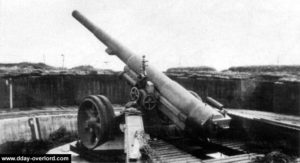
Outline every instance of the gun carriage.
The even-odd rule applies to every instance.
[[[219,129],[225,129],[229,128],[230,118],[223,109],[221,104],[212,99],[208,99],[209,104],[204,102],[195,92],[187,90],[151,65],[151,63],[146,63],[145,56],[140,56],[123,46],[110,36],[91,22],[77,11],[73,11],[72,15],[76,19],[91,32],[107,47],[106,52],[110,55],[115,55],[126,64],[124,71],[121,75],[130,85],[131,89],[129,93],[130,100],[126,105],[124,112],[121,116],[116,117],[111,103],[104,95],[91,95],[83,99],[79,107],[78,116],[78,131],[81,144],[86,148],[90,150],[113,138],[119,128],[120,124],[125,123],[125,142],[130,142],[127,146],[126,152],[128,159],[138,159],[141,155],[135,155],[133,149],[130,149],[136,135],[131,133],[138,132],[144,129],[142,118],[151,116],[149,112],[157,111],[161,114],[166,117],[180,130],[196,137],[207,137],[212,133]],[[141,123],[141,125],[129,125],[132,123]],[[140,119],[136,117],[141,117]]]

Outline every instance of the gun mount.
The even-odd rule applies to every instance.
[[[195,135],[207,135],[215,129],[218,128],[224,129],[229,128],[229,124],[231,119],[227,114],[203,102],[199,96],[195,93],[187,90],[151,65],[150,63],[146,63],[145,57],[141,57],[120,44],[101,29],[97,27],[91,22],[77,11],[73,11],[72,15],[76,19],[98,38],[103,44],[107,46],[106,52],[111,55],[115,55],[126,64],[122,75],[132,87],[130,94],[131,103],[129,103],[127,107],[136,107],[143,111],[158,109],[174,123],[179,129],[191,132]],[[104,96],[88,96],[80,105],[78,116],[78,122],[79,136],[84,146],[90,149],[94,148],[103,142],[108,139],[110,133],[112,133],[112,126],[114,116],[112,112],[112,108],[110,103]]]

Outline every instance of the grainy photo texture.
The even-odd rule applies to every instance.
[[[202,162],[209,163],[213,162],[228,163],[236,162],[275,163],[300,162],[300,2],[296,0],[226,0],[151,0],[89,0],[0,0],[0,162],[156,162]]]

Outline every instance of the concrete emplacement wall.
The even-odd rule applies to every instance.
[[[6,81],[7,79],[0,79],[0,108],[9,108],[11,100],[13,103],[13,108],[18,107],[57,106],[55,105],[78,105],[81,99],[86,96],[92,94],[102,94],[108,97],[112,103],[119,104],[125,104],[128,100],[129,87],[124,80],[120,80],[118,76],[114,75],[53,75],[51,76],[28,76],[13,78],[11,79],[12,87]],[[202,77],[192,78],[171,76],[171,78],[183,85],[186,88],[194,91],[204,98],[208,96],[212,97],[224,104],[229,108],[240,108],[267,111],[287,114],[300,115],[300,83],[296,82],[282,82],[266,80],[260,80],[249,78],[240,79],[234,78],[216,78]],[[7,141],[28,140],[40,138],[45,139],[54,131],[64,125],[68,131],[77,131],[76,118],[76,114],[50,115],[5,119],[0,120],[0,144]]]
[[[77,132],[77,115],[75,114],[64,114],[62,115],[44,115],[28,117],[11,118],[7,119],[1,119],[0,122],[0,132],[1,130],[0,139],[0,145],[6,142],[11,141],[18,141],[22,140],[26,141],[33,140],[46,140],[49,136],[52,133],[62,127],[66,128],[67,131],[72,132]]]

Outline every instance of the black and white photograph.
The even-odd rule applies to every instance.
[[[0,0],[0,162],[7,163],[11,162],[110,163],[300,163],[300,1],[294,0],[128,0]]]

